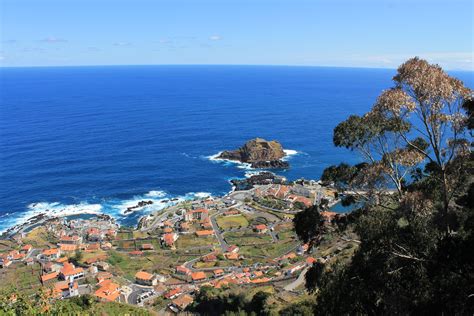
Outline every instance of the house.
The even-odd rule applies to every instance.
[[[230,253],[225,253],[224,256],[229,260],[238,260],[239,258],[239,257],[238,253],[232,252]]]
[[[87,239],[90,241],[100,241],[103,237],[102,233],[101,232],[98,228],[94,227],[92,227],[87,230]]]
[[[316,259],[312,257],[308,257],[306,260],[306,264],[309,266],[311,266],[317,261]]]
[[[170,310],[171,309],[175,312],[182,311],[190,304],[194,301],[193,297],[187,294],[184,294],[173,300],[170,306]]]
[[[188,275],[192,272],[187,268],[183,266],[177,266],[176,268],[176,272],[177,274]]]
[[[25,245],[21,248],[20,253],[28,254],[33,248],[31,244],[27,244]]]
[[[174,247],[174,243],[178,238],[178,234],[174,233],[166,233],[168,234],[164,234],[161,238],[162,244],[166,246],[166,247],[170,247],[170,248]]]
[[[267,282],[271,281],[271,279],[266,277],[261,278],[255,279],[254,279],[249,282],[256,284],[263,283],[267,283]]]
[[[191,273],[191,277],[194,283],[195,282],[205,280],[207,277],[205,273],[201,271],[197,271],[199,272]]]
[[[210,219],[204,219],[206,220],[202,220],[200,224],[201,228],[206,229],[212,229],[212,225],[210,221]]]
[[[43,271],[47,273],[55,272],[59,272],[61,270],[62,266],[60,264],[52,262],[48,262],[43,264]]]
[[[101,244],[100,248],[101,247],[104,250],[111,250],[112,248],[112,244],[109,242],[108,242]]]
[[[217,269],[213,271],[213,276],[215,277],[219,277],[223,275],[224,274],[224,270],[222,269]]]
[[[268,230],[267,226],[264,224],[259,224],[254,227],[254,231],[260,234],[263,234],[267,232]]]
[[[142,244],[140,247],[141,250],[153,250],[154,248],[152,244],[146,243],[148,244]]]
[[[101,261],[96,263],[95,262],[95,266],[99,269],[98,270],[102,271],[106,271],[109,270],[110,267],[108,263],[103,261]]]
[[[43,250],[42,255],[48,260],[54,260],[59,258],[61,254],[61,253],[60,249],[56,248],[50,248],[52,249],[47,249]]]
[[[97,282],[100,283],[104,281],[105,280],[112,279],[113,275],[111,273],[107,272],[98,272],[96,276]]]
[[[213,262],[217,261],[217,256],[215,254],[211,253],[209,254],[204,256],[200,259],[204,262]]]
[[[79,295],[78,287],[78,283],[76,281],[72,282],[64,281],[62,281],[54,283],[53,294],[54,297],[65,298],[77,296]]]
[[[153,286],[157,284],[157,280],[154,276],[153,274],[148,273],[144,271],[140,271],[135,274],[135,279],[136,283],[149,286]]]
[[[75,244],[61,244],[59,245],[61,253],[70,253],[68,254],[75,252],[77,249],[77,245]]]
[[[106,232],[106,237],[109,239],[115,239],[116,235],[117,235],[117,231],[114,229],[108,229]]]
[[[108,302],[116,301],[117,299],[120,295],[119,285],[115,283],[113,283],[111,279],[107,279],[99,283],[99,289],[95,291],[94,295],[103,301],[110,301]]]
[[[142,256],[144,253],[142,251],[136,250],[134,251],[129,252],[129,255],[134,256]]]
[[[73,245],[71,244],[78,245],[82,243],[82,239],[80,236],[76,235],[70,236],[65,235],[60,238],[60,244],[68,244]]]
[[[172,222],[168,220],[167,220],[163,222],[163,227],[167,227],[172,228],[173,226]]]
[[[227,248],[227,252],[233,253],[237,253],[240,249],[238,246],[234,245],[231,245]]]
[[[58,279],[57,278],[59,274],[58,272],[54,272],[47,274],[43,274],[41,277],[41,281],[44,285],[44,283],[54,279]]]
[[[190,229],[190,224],[187,222],[184,222],[180,223],[180,231],[184,232],[188,232]]]
[[[206,237],[211,236],[215,233],[214,232],[213,230],[200,230],[195,232],[196,236],[201,237]]]
[[[1,258],[0,261],[0,266],[1,268],[5,268],[11,265],[12,263],[13,262],[6,258]]]
[[[197,210],[192,210],[185,213],[184,218],[185,221],[187,222],[197,220],[203,220],[208,218],[209,216],[208,212],[209,213],[207,209],[195,209]]]
[[[174,299],[183,293],[183,290],[181,288],[177,287],[177,288],[171,290],[167,292],[163,295],[166,299]]]
[[[287,199],[294,205],[297,202],[304,204],[305,207],[311,207],[313,204],[312,200],[306,197],[290,194]]]
[[[33,258],[28,258],[25,260],[25,264],[28,266],[30,266],[34,264],[34,262]]]
[[[285,270],[285,274],[288,275],[294,274],[296,272],[304,268],[305,266],[305,264],[296,264],[292,266],[291,266]]]
[[[241,213],[236,209],[231,209],[227,211],[226,211],[223,213],[225,217],[226,216],[233,216],[238,215]]]
[[[165,227],[163,230],[164,233],[172,233],[173,231],[174,230],[170,227]]]
[[[86,250],[88,252],[92,252],[100,250],[100,244],[98,243],[91,243],[87,245]]]
[[[79,278],[84,277],[84,269],[80,267],[75,267],[72,263],[66,262],[65,262],[62,269],[61,269],[59,273],[59,277],[64,280],[71,281],[75,280]]]

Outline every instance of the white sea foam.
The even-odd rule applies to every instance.
[[[197,198],[205,198],[212,197],[212,194],[208,192],[201,192],[193,193],[195,192],[191,192],[187,194],[193,195]]]
[[[160,197],[164,197],[168,194],[166,192],[157,190],[153,190],[145,194],[145,197],[149,197],[153,198]]]

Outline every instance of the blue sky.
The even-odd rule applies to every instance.
[[[0,62],[2,66],[116,65],[147,64],[247,64],[308,65],[354,67],[377,67],[392,68],[398,66],[403,60],[416,55],[437,63],[448,69],[473,70],[473,5],[471,0],[251,0],[127,0],[0,0],[1,17],[0,22]]]

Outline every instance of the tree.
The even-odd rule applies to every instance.
[[[321,235],[324,231],[324,220],[319,210],[319,206],[312,206],[296,214],[293,220],[294,228],[297,235],[304,243],[309,243],[310,247],[319,239]]]
[[[448,215],[450,202],[459,185],[457,173],[464,167],[459,157],[469,154],[469,142],[466,138],[465,128],[468,119],[462,105],[468,108],[472,99],[472,91],[464,86],[461,81],[448,75],[437,65],[430,64],[424,60],[415,57],[402,64],[393,78],[395,85],[381,94],[370,111],[361,117],[353,115],[334,129],[334,144],[339,147],[345,147],[359,152],[368,164],[360,174],[367,176],[355,177],[354,185],[368,185],[372,188],[378,187],[386,190],[388,186],[384,180],[388,180],[396,188],[398,200],[402,200],[409,177],[419,166],[428,162],[433,166],[432,175],[439,186],[442,199],[442,207],[446,233],[449,233]]]

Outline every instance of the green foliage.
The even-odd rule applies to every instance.
[[[305,243],[311,242],[312,244],[323,233],[324,229],[324,223],[323,218],[320,213],[318,206],[312,206],[296,214],[293,220],[295,231],[298,237]]]

